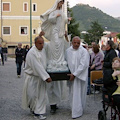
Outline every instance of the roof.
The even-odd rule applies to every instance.
[[[103,36],[108,37],[112,37],[112,38],[116,37],[116,35],[120,33],[116,32],[112,32],[109,34]]]

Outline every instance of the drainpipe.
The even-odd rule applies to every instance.
[[[32,0],[30,0],[30,47],[32,47]]]
[[[3,41],[2,36],[2,23],[3,25],[2,20],[2,0],[1,1],[1,34],[0,43]]]

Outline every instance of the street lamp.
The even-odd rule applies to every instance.
[[[30,0],[30,47],[32,47],[32,0]]]

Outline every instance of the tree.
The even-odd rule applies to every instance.
[[[67,2],[68,16],[71,17],[72,17],[72,19],[68,25],[68,34],[71,34],[71,39],[75,36],[79,36],[80,37],[79,24],[80,23],[77,23],[75,19],[73,17],[73,13],[71,8],[69,8],[69,2]]]
[[[117,33],[117,38],[119,38],[120,40],[120,32],[118,35]]]
[[[95,42],[98,43],[100,38],[102,38],[100,37],[104,35],[103,34],[104,30],[98,22],[99,21],[96,21],[92,22],[92,23],[90,27],[92,28],[87,31],[89,33],[85,35],[84,34],[84,38],[86,42],[90,44],[91,42]]]
[[[89,33],[85,33],[87,34],[83,35],[83,38],[86,43],[90,45],[91,44],[90,35]]]

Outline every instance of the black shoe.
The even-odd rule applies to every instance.
[[[56,112],[56,108],[57,110],[56,105],[50,105],[51,109],[50,112],[51,114],[55,114]]]

